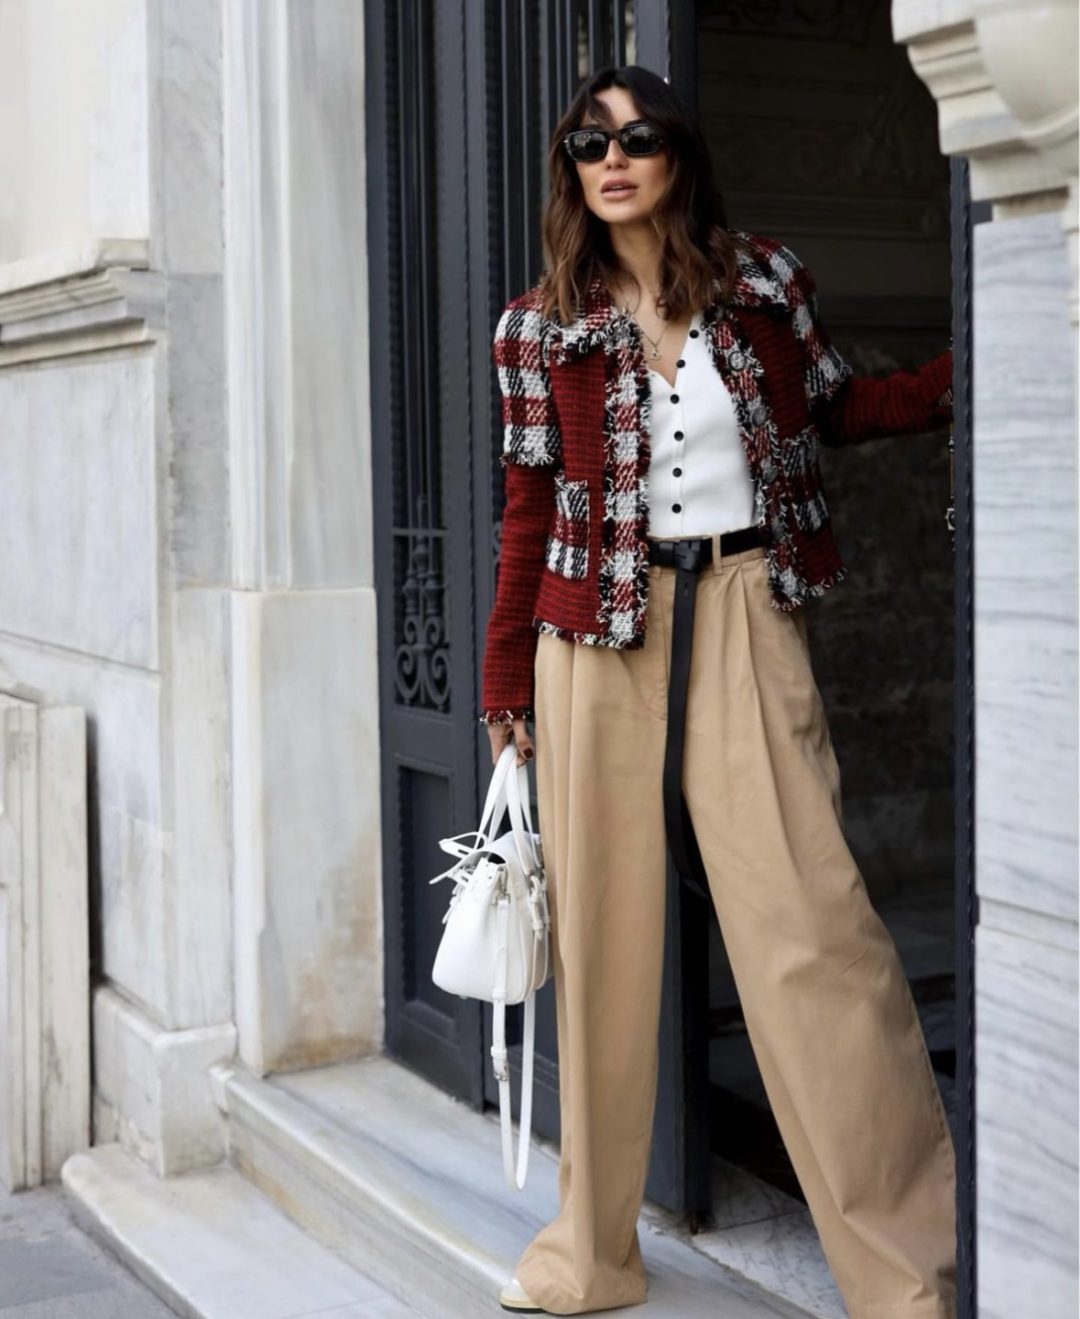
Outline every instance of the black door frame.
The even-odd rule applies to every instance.
[[[957,1263],[958,1319],[977,1319],[976,1188],[975,931],[979,919],[975,869],[974,561],[972,304],[973,286],[972,232],[975,224],[992,220],[991,204],[971,201],[969,164],[965,157],[950,158],[951,209],[952,337],[954,359],[953,490],[954,570],[954,686],[955,970],[957,1131],[956,1150],[957,1192]]]

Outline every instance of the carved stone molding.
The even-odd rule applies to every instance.
[[[0,267],[0,367],[155,339],[165,325],[165,281],[160,272],[147,270],[146,244],[134,241],[105,241],[71,252],[54,253]]]
[[[975,24],[985,64],[1000,96],[1015,118],[1021,140],[1054,169],[1067,184],[1067,192],[1061,203],[1062,223],[1069,247],[1072,284],[1070,291],[1070,320],[1075,327],[1078,323],[1078,140],[1078,96],[1080,92],[1080,68],[1078,64],[1078,34],[1080,18],[1076,0],[1044,0],[1036,7],[1024,0],[974,0]]]
[[[1074,0],[1050,0],[1035,7],[1023,0],[892,0],[893,39],[907,46],[913,68],[938,101],[941,150],[947,154],[968,156],[972,198],[992,202],[994,218],[1048,210],[1059,210],[1069,246],[1072,281],[1069,298],[1071,322],[1078,323],[1078,219],[1077,196],[1078,126],[1077,7]]]
[[[1078,108],[1077,102],[1080,80],[1077,64],[1078,10],[1074,0],[1042,0],[1034,7],[1029,0],[974,0],[975,25],[984,62],[998,93],[1013,114],[1023,143],[1040,152],[1064,177],[1077,177]]]

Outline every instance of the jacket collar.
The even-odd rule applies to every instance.
[[[552,317],[551,355],[556,362],[567,362],[585,355],[600,343],[609,351],[618,346],[634,346],[640,343],[640,330],[633,318],[618,307],[601,275],[595,275],[587,289],[583,307],[576,319],[565,326]],[[764,257],[755,255],[757,250],[751,235],[735,229],[733,236],[749,241],[750,250],[741,242],[736,249],[736,276],[728,306],[787,308],[789,304],[781,280]],[[725,311],[725,306],[720,296],[720,283],[717,279],[714,283],[714,297],[703,310],[703,324],[707,326]]]

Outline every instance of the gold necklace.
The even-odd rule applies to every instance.
[[[652,360],[660,359],[659,343],[669,327],[666,323],[664,328],[655,340],[646,332],[635,314],[636,308],[632,310],[628,302],[624,302],[623,313],[632,317],[643,335],[652,346],[652,351],[647,356]],[[637,306],[640,306],[640,291],[639,296]]]
[[[647,355],[652,359],[655,360],[660,358],[659,343],[663,336],[666,332],[668,327],[667,325],[656,340],[652,339],[641,325],[636,316],[632,316],[644,336],[652,346],[652,352]]]

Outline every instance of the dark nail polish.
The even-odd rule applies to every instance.
[[[531,759],[533,756],[533,751],[531,748],[527,748],[523,753],[527,759]]]

